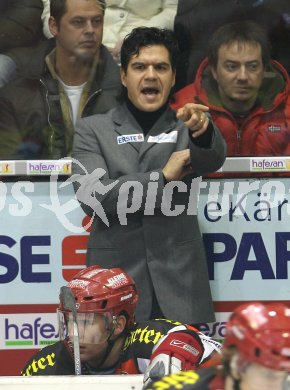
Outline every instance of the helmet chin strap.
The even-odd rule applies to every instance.
[[[229,375],[231,378],[233,382],[233,390],[240,390],[240,384],[242,376],[241,377],[241,372],[245,370],[248,364],[249,363],[238,354],[235,354],[232,358],[229,365],[230,366],[230,370]]]
[[[229,373],[228,376],[232,379],[233,383],[233,390],[240,390],[240,384],[241,380],[234,377],[235,376],[231,373]]]
[[[98,365],[99,366],[95,367],[96,369],[101,368],[102,364],[103,365],[110,354],[115,343],[113,340],[108,339],[107,344],[108,342],[107,347],[105,353],[102,360],[101,361]]]
[[[234,383],[233,390],[240,390],[240,380],[234,379],[233,378]]]

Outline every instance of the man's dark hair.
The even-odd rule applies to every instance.
[[[57,26],[58,24],[59,27],[62,16],[66,13],[67,9],[67,1],[69,0],[50,0],[50,15],[55,19]],[[106,5],[106,0],[96,0],[96,2],[98,2],[104,14],[105,11]]]
[[[263,65],[267,66],[270,60],[270,44],[265,30],[261,26],[254,22],[249,20],[245,20],[247,21],[242,21],[230,23],[224,25],[217,29],[212,36],[209,42],[208,49],[208,57],[209,63],[213,68],[217,68],[218,58],[218,52],[219,48],[223,45],[227,45],[235,42],[244,43],[252,43],[260,45],[261,49]]]
[[[153,45],[162,45],[168,50],[172,69],[175,71],[176,69],[178,58],[178,53],[179,53],[177,40],[175,38],[173,31],[166,29],[161,29],[153,27],[139,27],[133,29],[125,38],[122,45],[120,59],[121,57],[121,67],[125,73],[126,73],[130,59],[135,55],[138,55],[141,48]]]

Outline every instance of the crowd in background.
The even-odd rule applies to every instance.
[[[107,0],[102,37],[102,42],[113,58],[116,64],[120,64],[120,50],[124,37],[134,28],[140,26],[150,26],[173,29],[179,43],[180,56],[176,72],[175,92],[179,91],[176,101],[171,105],[175,109],[188,102],[201,102],[210,107],[210,111],[228,143],[228,156],[266,155],[271,156],[288,155],[289,101],[289,83],[290,61],[289,56],[290,28],[290,6],[287,0],[178,0],[164,0],[145,2],[134,0],[121,1]],[[16,98],[12,103],[14,95],[31,93],[30,86],[14,84],[15,79],[30,80],[37,78],[41,79],[43,75],[40,65],[55,46],[56,36],[52,33],[49,25],[50,9],[50,0],[1,1],[0,48],[0,87],[8,87],[0,90],[0,131],[3,142],[0,151],[0,159],[57,158],[70,155],[75,122],[78,118],[111,109],[117,103],[113,101],[98,109],[76,109],[79,113],[71,114],[73,124],[64,112],[60,112],[58,106],[45,108],[45,103],[37,109],[47,116],[56,110],[56,125],[44,124],[42,115],[38,116],[32,106],[24,104],[24,108],[17,108],[24,103]],[[208,96],[209,92],[201,81],[207,68],[210,41],[215,31],[227,23],[247,20],[254,21],[265,30],[270,46],[268,47],[271,63],[263,64],[263,78],[258,96],[252,107],[246,112],[234,112],[222,102],[217,103]],[[56,148],[57,152],[50,153],[47,146],[42,147],[41,135],[34,132],[37,127],[41,133],[57,134],[57,144],[61,146],[60,138],[65,138],[67,145]],[[261,120],[252,122],[252,118],[256,119],[256,106],[261,106],[263,112],[258,112]],[[262,101],[270,93],[273,100]],[[267,147],[261,138],[273,145]],[[255,138],[255,133],[262,133],[262,137]],[[257,146],[248,149],[249,142]],[[117,79],[113,88],[119,88]],[[65,110],[73,111],[73,107],[69,107]],[[118,78],[116,68],[113,74]],[[73,104],[70,99],[68,106]],[[244,80],[237,82],[248,83]],[[58,122],[65,122],[65,126]]]

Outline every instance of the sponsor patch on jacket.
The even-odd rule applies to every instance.
[[[273,133],[281,131],[281,126],[279,125],[269,125],[268,128],[269,131]]]
[[[139,133],[138,134],[134,134],[118,136],[117,138],[117,142],[120,146],[120,144],[124,144],[132,142],[143,142],[144,140],[144,135]]]
[[[148,143],[176,143],[177,141],[177,130],[175,130],[169,133],[162,133],[156,136],[149,136],[148,139]]]

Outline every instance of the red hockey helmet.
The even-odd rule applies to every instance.
[[[138,293],[134,282],[132,278],[120,268],[105,269],[97,265],[95,265],[84,269],[77,273],[67,285],[71,290],[75,298],[76,303],[77,313],[111,313],[112,316],[116,316],[123,312],[127,313],[127,328],[133,324],[135,311],[138,300]],[[62,301],[62,296],[60,293],[60,310],[65,311],[64,303]]]
[[[235,346],[244,358],[250,362],[255,362],[261,365],[272,369],[279,370],[290,371],[290,309],[281,303],[274,303],[265,305],[258,302],[254,302],[241,305],[236,309],[228,320],[224,345],[226,347]]]

